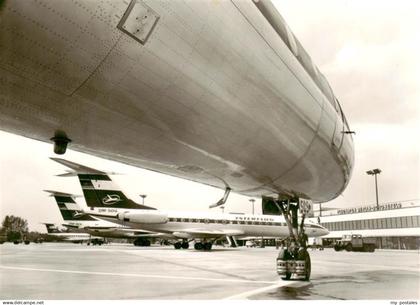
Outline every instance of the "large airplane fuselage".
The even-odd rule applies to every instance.
[[[289,41],[280,35],[276,25],[288,30],[287,26],[267,4],[262,8],[251,1],[150,1],[59,1],[5,0],[0,3],[0,129],[49,143],[56,130],[63,130],[71,140],[70,148],[121,162],[223,188],[228,185],[233,191],[249,195],[287,194],[322,201],[330,200],[341,194],[349,181],[353,166],[353,144],[343,112],[328,84],[296,39],[288,32]]]
[[[243,214],[224,214],[192,212],[149,210],[133,210],[119,209],[116,215],[117,219],[104,216],[109,216],[113,213],[103,213],[104,219],[135,228],[146,230],[171,234],[179,238],[204,238],[219,234],[221,236],[260,236],[276,238],[289,237],[289,230],[283,216]],[[327,229],[317,224],[306,221],[304,223],[305,234],[311,237],[315,237],[327,235],[329,233]],[[100,217],[98,213],[95,215]]]

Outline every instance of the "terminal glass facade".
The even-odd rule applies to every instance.
[[[330,231],[341,231],[364,230],[396,229],[401,228],[420,228],[420,216],[415,215],[413,216],[390,217],[382,218],[362,219],[332,222],[325,222],[320,225],[325,227]],[[413,236],[400,237],[386,236],[376,238],[376,244],[377,248],[390,249],[405,249],[409,250],[420,249],[420,238]],[[329,238],[323,240],[325,246],[330,246],[334,243],[335,239],[327,239]]]
[[[356,220],[343,221],[335,222],[329,222],[320,224],[325,227],[330,231],[362,230],[383,229],[406,228],[420,227],[420,216],[402,216],[404,217],[381,218],[372,219]]]

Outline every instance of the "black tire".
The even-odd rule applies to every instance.
[[[286,272],[285,276],[280,278],[283,280],[290,280],[291,278],[292,273],[290,272]]]
[[[196,243],[194,245],[195,250],[203,250],[204,245],[200,242]]]
[[[305,274],[304,281],[308,281],[310,280],[311,270],[311,263],[310,256],[308,252],[306,252],[305,261]]]
[[[183,250],[184,249],[188,249],[189,247],[189,243],[187,242],[183,242],[182,245]]]
[[[175,249],[177,249],[177,250],[181,248],[181,243],[180,242],[176,242],[174,245]]]
[[[286,249],[282,249],[279,251],[278,258],[278,259],[286,261],[287,260],[291,257]],[[292,273],[291,272],[287,272],[286,271],[285,276],[281,277],[282,280],[290,280],[292,275]]]
[[[305,261],[305,274],[303,279],[304,281],[308,281],[310,280],[311,270],[311,263],[310,256],[307,250],[303,249],[300,249],[298,253],[298,260],[302,260]]]
[[[212,247],[212,243],[204,243],[204,250],[206,251],[210,251]]]
[[[341,251],[342,250],[340,246],[339,245],[335,245],[334,248],[335,251]]]
[[[345,249],[347,252],[351,252],[353,249],[352,245],[351,244],[347,244],[349,245],[346,245]]]
[[[145,239],[143,245],[147,247],[149,247],[151,244],[150,240],[147,239],[146,241]]]

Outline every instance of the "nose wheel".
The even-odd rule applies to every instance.
[[[290,280],[294,274],[298,280],[309,281],[311,274],[311,261],[310,256],[307,250],[303,248],[298,249],[297,252],[291,251],[286,248],[280,250],[277,260],[277,272],[280,277],[284,280]]]
[[[308,207],[311,203],[306,200],[299,200],[298,198],[282,200],[269,199],[278,209],[279,213],[283,215],[289,230],[289,237],[284,240],[280,251],[276,260],[278,275],[284,280],[289,280],[294,276],[300,280],[309,281],[311,274],[311,261],[309,253],[307,249],[307,244],[308,238],[304,231],[304,220],[312,206]],[[298,213],[299,209],[301,213],[301,222],[299,226]]]

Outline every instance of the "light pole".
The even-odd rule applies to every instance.
[[[379,208],[378,193],[377,179],[377,175],[381,173],[381,170],[377,168],[376,169],[370,170],[366,172],[369,175],[373,175],[375,177],[375,181],[376,197],[376,203],[378,208]]]
[[[252,204],[252,214],[254,214],[254,205],[255,199],[251,198],[253,199],[249,199],[249,200]]]
[[[321,222],[321,218],[319,217],[322,217],[322,205],[323,204],[319,203],[319,215],[317,219],[319,225]]]
[[[148,195],[142,194],[138,195],[142,198],[142,203],[144,206],[144,201],[147,196]]]

